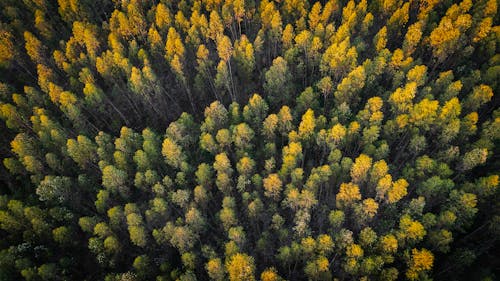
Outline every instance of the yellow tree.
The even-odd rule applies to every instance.
[[[352,165],[350,173],[351,177],[353,183],[358,184],[359,184],[365,181],[369,171],[372,165],[372,159],[368,156],[364,154],[360,154],[356,159],[353,165]]]
[[[490,101],[494,95],[491,87],[487,85],[483,84],[480,85],[473,88],[472,94],[469,94],[464,102],[464,108],[469,111],[476,111],[484,104]]]
[[[361,196],[360,191],[358,185],[357,185],[353,183],[341,183],[339,191],[336,196],[336,205],[337,207],[342,209],[346,208],[350,206],[355,202],[360,200]]]
[[[225,266],[229,276],[229,280],[234,281],[255,281],[254,270],[255,272],[255,267],[253,258],[245,254],[237,253],[229,258],[226,262]]]
[[[185,50],[184,45],[182,42],[182,39],[179,34],[174,27],[170,27],[168,31],[166,43],[165,48],[165,58],[169,61],[170,61],[174,58],[174,54],[182,58],[184,57]]]
[[[264,281],[279,281],[283,279],[277,273],[275,268],[268,268],[262,272],[261,275],[261,280]]]
[[[298,132],[299,136],[303,141],[307,142],[312,139],[314,134],[314,130],[316,126],[316,120],[314,115],[314,111],[312,109],[308,109],[304,114],[302,117],[301,123],[299,125]]]
[[[410,280],[419,280],[424,277],[426,272],[432,269],[434,260],[434,255],[429,250],[425,249],[419,250],[414,248],[411,253],[411,257],[408,263],[409,268],[406,273],[406,277]]]
[[[465,0],[459,5],[455,4],[450,7],[443,18],[441,20],[439,24],[431,33],[429,37],[434,57],[440,62],[442,62],[462,46],[464,45],[465,40],[460,40],[461,36],[472,26],[472,16],[466,13],[472,5],[471,0]]]
[[[265,138],[269,141],[273,141],[276,135],[279,119],[277,115],[275,114],[270,114],[264,121],[262,127],[263,128],[262,132]]]
[[[155,16],[155,21],[156,27],[158,27],[160,31],[165,32],[166,32],[168,28],[172,26],[173,21],[171,12],[169,8],[164,4],[163,3],[159,3],[156,7]]]
[[[210,259],[205,266],[209,276],[212,280],[220,281],[224,280],[225,275],[223,266],[221,260],[218,258],[213,258],[215,259]]]
[[[417,83],[418,87],[422,86],[426,83],[427,77],[427,67],[424,65],[418,65],[409,70],[408,72],[406,78],[407,76],[408,83],[414,82]]]
[[[207,36],[211,39],[216,42],[217,41],[219,37],[223,35],[224,27],[223,25],[220,17],[216,10],[212,10],[210,14],[209,19],[209,26]]]
[[[290,49],[293,45],[293,40],[295,37],[294,29],[292,25],[291,24],[287,24],[284,29],[282,35],[282,39],[283,49],[286,50]]]
[[[418,220],[413,220],[407,213],[400,218],[400,222],[399,224],[400,230],[397,234],[399,239],[403,241],[418,242],[422,240],[427,233],[424,227]]]
[[[311,30],[315,30],[316,26],[320,23],[321,19],[321,12],[322,6],[320,2],[316,2],[311,9],[311,10],[308,15],[309,21],[308,19],[309,29]]]
[[[404,179],[398,179],[397,181],[392,184],[391,188],[389,188],[387,195],[387,202],[392,204],[397,202],[407,195],[407,187],[409,186],[408,182]]]
[[[25,31],[24,34],[26,52],[34,63],[43,63],[45,60],[45,56],[46,48],[38,38],[34,35],[28,31]]]
[[[1,29],[0,30],[0,67],[2,66],[6,66],[10,65],[11,62],[15,55],[15,51],[13,39],[13,35],[8,31],[3,29],[3,28]]]
[[[439,106],[439,101],[432,101],[427,99],[423,99],[423,100],[414,106],[410,111],[409,117],[409,121],[417,126],[427,128],[434,123],[435,118],[436,120],[437,114],[437,110]]]
[[[302,146],[300,142],[290,142],[287,146],[283,147],[283,152],[282,167],[280,171],[280,175],[283,176],[287,175],[291,170],[295,168],[300,160],[302,160],[303,155],[302,152]]]
[[[230,85],[229,90],[230,95],[232,102],[236,101],[236,91],[235,86],[233,82],[232,73],[231,62],[230,60],[233,53],[233,46],[230,38],[224,35],[221,35],[217,40],[217,50],[219,57],[227,66],[228,72],[228,76],[226,77],[230,80],[226,82]]]
[[[320,91],[322,93],[325,106],[324,105],[326,111],[326,106],[327,98],[332,94],[333,90],[333,82],[330,76],[326,76],[319,80],[316,85],[317,87]]]
[[[386,47],[387,41],[387,30],[386,26],[383,26],[375,36],[373,40],[373,43],[377,52],[379,52]]]
[[[387,25],[391,33],[400,30],[400,27],[405,26],[409,19],[409,13],[410,3],[406,2],[393,13],[387,22]]]
[[[403,48],[402,48],[406,56],[409,56],[414,52],[422,37],[423,32],[422,31],[422,24],[421,22],[417,22],[409,26],[403,42]]]
[[[263,180],[263,184],[265,192],[264,191],[265,196],[271,198],[275,201],[279,201],[280,199],[280,195],[282,187],[282,182],[279,177],[278,174],[274,173],[275,174],[271,174]]]
[[[360,65],[351,71],[348,76],[342,79],[341,83],[337,85],[337,90],[334,94],[335,100],[338,105],[345,103],[350,106],[352,102],[354,106],[358,102],[359,98],[357,94],[360,92],[365,85],[366,75],[365,71],[364,66]]]
[[[233,55],[237,64],[239,75],[243,81],[249,80],[255,67],[255,59],[253,46],[246,36],[247,35],[242,35],[239,40],[235,41],[235,50]]]
[[[356,47],[350,45],[350,38],[348,37],[340,42],[331,44],[326,50],[322,57],[320,67],[321,72],[325,75],[332,75],[335,79],[337,81],[356,66],[358,53],[357,55]]]
[[[172,140],[169,138],[165,138],[165,139],[162,145],[162,153],[165,158],[165,161],[170,165],[175,168],[180,168],[182,162],[184,161],[185,157],[182,151],[182,148]]]
[[[404,88],[397,88],[389,97],[389,102],[392,106],[394,112],[407,112],[412,106],[412,99],[416,96],[417,88],[417,82],[411,82],[406,84]]]
[[[491,17],[486,17],[478,24],[474,32],[473,42],[476,43],[487,37],[490,32],[492,28],[493,21]]]

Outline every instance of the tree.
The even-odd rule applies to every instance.
[[[387,27],[385,26],[381,28],[374,38],[374,42],[373,43],[377,52],[379,52],[385,48],[387,43]]]
[[[408,182],[404,179],[400,179],[398,180],[392,184],[392,187],[388,190],[387,197],[387,202],[392,204],[397,202],[407,195],[407,187],[409,186]]]
[[[46,48],[38,38],[30,32],[25,30],[24,34],[24,38],[26,43],[25,45],[26,51],[29,56],[33,62],[38,64],[42,64],[45,62],[46,54]]]
[[[291,48],[293,43],[293,39],[295,38],[294,29],[292,25],[291,24],[287,24],[284,29],[282,33],[282,43],[285,50],[287,50]]]
[[[398,247],[398,241],[395,236],[391,234],[387,234],[387,235],[381,237],[380,242],[380,244],[381,250],[387,253],[394,253],[397,251]]]
[[[499,90],[498,21],[497,0],[471,1],[332,0],[318,1],[295,0],[101,1],[75,0],[0,0],[0,6],[0,100],[0,157],[5,168],[0,168],[0,280],[81,280],[91,267],[90,279],[117,280],[221,280],[370,279],[379,280],[475,279],[495,279],[496,247],[500,217],[496,202],[499,183],[497,149],[500,138],[500,112],[495,94]]]
[[[13,36],[11,32],[2,29],[1,31],[0,29],[0,67],[5,67],[9,66],[15,56],[14,49],[15,51],[13,40]]]
[[[261,277],[260,277],[262,281],[277,281],[281,280],[281,279],[276,271],[276,269],[272,268],[268,268],[261,273]]]
[[[217,38],[217,51],[222,64],[219,65],[221,69],[225,69],[224,65],[228,65],[227,66],[228,73],[224,77],[225,82],[228,86],[228,90],[232,101],[236,101],[235,92],[236,90],[233,81],[233,77],[230,59],[233,54],[233,47],[230,39],[226,36],[221,35],[221,36]],[[219,73],[219,66],[218,71]]]
[[[425,275],[425,272],[431,269],[433,265],[434,260],[434,256],[429,250],[425,249],[420,250],[413,248],[411,258],[409,264],[409,268],[406,273],[406,277],[411,280],[416,280],[420,278]]]
[[[244,280],[255,280],[254,273],[255,268],[253,258],[245,254],[238,253],[230,257],[225,266],[229,276],[229,280],[233,281]]]
[[[307,87],[297,98],[296,100],[297,104],[297,110],[296,108],[297,113],[301,113],[306,111],[306,109],[310,108],[316,111],[318,111],[320,107],[319,102],[319,98],[318,93],[314,91],[312,87]]]
[[[292,122],[293,118],[291,114],[290,109],[288,106],[282,106],[278,114],[278,120],[279,120],[278,124],[278,128],[279,132],[283,135],[288,135],[292,128]]]
[[[224,280],[225,275],[223,266],[221,260],[218,258],[214,259],[210,259],[205,266],[206,269],[210,278],[214,280]]]
[[[306,274],[307,275],[311,278],[320,279],[327,279],[331,277],[329,270],[329,262],[327,258],[323,256],[319,256],[316,260],[308,262],[304,270]]]
[[[252,142],[252,141],[254,137],[254,133],[252,129],[246,123],[242,123],[237,125],[233,128],[232,138],[236,148],[242,151],[248,151],[253,147]]]
[[[263,180],[263,184],[265,191],[264,193],[266,197],[269,197],[276,201],[279,201],[282,187],[282,182],[279,177],[278,174],[270,174],[268,177]]]
[[[69,245],[74,241],[71,239],[73,234],[71,230],[67,227],[66,226],[62,226],[52,230],[53,238],[56,242],[62,245]]]
[[[239,75],[243,81],[248,80],[246,79],[251,79],[253,72],[255,68],[255,60],[254,49],[252,43],[248,39],[246,35],[242,35],[239,40],[235,42],[235,48],[233,56],[234,56],[238,69]]]
[[[81,167],[85,169],[88,165],[95,162],[96,158],[96,146],[90,139],[85,136],[79,135],[76,140],[72,139],[68,139],[67,143],[67,147],[68,153]]]
[[[194,208],[189,209],[185,216],[187,225],[193,229],[195,233],[198,233],[202,231],[205,226],[205,220],[203,217],[202,213],[197,209],[193,207]]]
[[[361,195],[359,189],[359,188],[356,184],[350,183],[342,183],[336,197],[336,205],[340,208],[345,208],[350,206],[355,202],[360,200],[361,199]]]
[[[408,111],[411,107],[412,101],[416,94],[417,86],[418,85],[414,82],[409,82],[411,83],[406,84],[404,88],[398,88],[390,95],[389,100],[394,109],[393,110],[397,112],[404,112]]]
[[[493,96],[493,92],[491,88],[487,85],[481,84],[481,85],[474,87],[472,94],[468,96],[467,100],[465,102],[464,106],[467,110],[472,111],[476,111],[481,106],[486,103],[490,101]]]
[[[145,247],[147,244],[147,236],[146,231],[143,225],[143,220],[141,215],[136,213],[131,213],[126,216],[126,217],[130,239],[133,244],[140,247]]]
[[[142,256],[138,256],[134,259],[133,264],[134,269],[138,272],[138,276],[143,277],[143,278],[151,274],[151,269],[150,260],[148,256],[146,255],[140,255]]]
[[[283,150],[283,162],[282,167],[280,171],[280,175],[285,175],[291,171],[292,169],[296,168],[297,164],[301,161],[303,156],[301,143],[297,142],[292,142],[288,144],[290,145],[284,147]]]
[[[471,169],[479,165],[484,163],[487,159],[488,153],[487,149],[476,148],[466,153],[465,154],[462,159],[462,162],[459,169],[463,171],[466,171]]]
[[[156,7],[155,18],[155,23],[158,28],[162,31],[164,32],[168,29],[167,28],[171,26],[173,21],[171,12],[169,8],[164,4],[163,3],[159,3]]]
[[[412,54],[415,50],[416,46],[419,44],[422,37],[423,32],[422,31],[422,23],[419,21],[409,26],[403,43],[403,49],[404,53],[408,56]]]
[[[368,156],[364,154],[360,154],[360,156],[356,158],[351,170],[350,174],[352,179],[352,182],[358,184],[363,183],[366,179],[368,172],[372,166],[372,159]]]
[[[209,186],[212,179],[212,176],[213,172],[212,168],[209,164],[205,163],[201,163],[198,167],[198,168],[195,175],[196,175],[197,183],[204,186]]]
[[[201,126],[201,131],[204,132],[215,134],[218,130],[227,126],[228,118],[228,111],[220,102],[216,101],[212,103],[211,102],[210,106],[205,109],[204,113],[205,119]]]
[[[224,152],[219,154],[215,156],[214,168],[217,172],[216,185],[224,194],[228,194],[233,188],[231,184],[231,178],[233,171],[230,160]]]
[[[469,29],[472,23],[472,19],[470,15],[466,13],[470,7],[466,5],[467,1],[463,1],[460,6],[453,4],[448,10],[446,16],[442,18],[438,26],[430,33],[430,44],[433,49],[433,54],[439,62],[443,62],[447,57],[456,51],[459,46],[461,46],[459,41],[460,35]]]
[[[393,32],[397,30],[399,26],[405,26],[409,19],[409,13],[410,5],[409,3],[405,3],[395,11],[394,12],[391,16],[387,22],[387,26],[388,26],[390,31],[394,31]]]
[[[269,107],[265,100],[258,94],[254,94],[249,100],[248,104],[244,106],[243,111],[243,115],[245,122],[249,124],[253,128],[259,132],[263,121],[267,115]]]
[[[50,176],[46,176],[40,183],[36,190],[37,195],[38,195],[41,201],[52,201],[61,203],[65,202],[70,199],[72,181],[69,177]]]
[[[417,87],[421,86],[425,84],[426,84],[427,76],[427,67],[424,65],[418,65],[416,66],[410,70],[408,72],[406,76],[409,83],[413,82],[417,83]]]
[[[299,125],[298,132],[299,136],[302,140],[306,142],[312,139],[313,138],[314,130],[316,126],[316,120],[314,116],[314,111],[310,109],[309,108],[303,116],[302,115],[302,120],[300,124]]]
[[[221,19],[219,15],[216,10],[214,10],[210,12],[209,21],[209,25],[208,32],[207,36],[214,41],[218,40],[219,36],[223,34],[224,28],[223,23],[222,25]]]
[[[262,126],[263,130],[263,134],[266,138],[269,141],[273,141],[276,136],[277,126],[278,128],[278,122],[279,120],[277,115],[275,114],[270,114],[264,121]]]
[[[336,103],[340,105],[340,104],[345,103],[348,105],[356,105],[358,100],[357,93],[359,93],[365,85],[366,74],[363,66],[358,66],[349,73],[347,77],[343,78],[341,82],[337,87],[337,91],[334,94]]]
[[[398,233],[402,239],[402,240],[415,241],[419,241],[423,239],[423,238],[427,233],[427,232],[424,227],[419,221],[415,220],[414,220],[408,215],[403,215],[400,220],[399,226],[400,226],[401,231],[402,232]]]
[[[102,185],[108,189],[113,192],[117,192],[118,190],[126,185],[127,179],[127,175],[125,171],[118,169],[111,165],[107,165],[102,171]]]
[[[333,90],[333,82],[330,76],[324,76],[316,85],[317,87],[323,95],[325,105],[328,97],[329,96],[332,94]]]
[[[185,156],[182,150],[182,147],[169,138],[168,137],[163,141],[162,148],[162,153],[165,158],[166,163],[173,167],[178,169],[181,165],[185,158]]]
[[[350,47],[349,36],[342,41],[338,43],[334,43],[329,46],[326,50],[322,57],[320,68],[322,75],[330,75],[335,77],[336,82],[347,73],[351,71],[356,65],[358,55],[355,47]]]
[[[272,65],[269,69],[265,74],[265,78],[264,89],[270,100],[272,106],[276,107],[289,104],[290,102],[290,95],[293,89],[292,86],[292,77],[288,68],[287,61],[280,57],[276,57],[278,58],[274,59]]]

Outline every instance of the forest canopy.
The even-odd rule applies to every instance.
[[[500,104],[497,96],[500,86],[500,30],[497,0],[349,0],[183,0],[179,1],[159,0],[4,0],[0,2],[0,230],[0,281],[6,280],[242,280],[494,280],[500,278],[500,205],[499,178]]]

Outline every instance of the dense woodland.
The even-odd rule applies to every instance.
[[[300,0],[101,0],[1,0],[0,5],[0,193],[0,280],[11,280],[409,280],[497,280],[500,276],[500,211],[499,174],[500,111],[498,98],[500,67],[500,28],[496,0],[349,0],[310,1]]]

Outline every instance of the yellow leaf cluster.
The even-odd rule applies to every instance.
[[[360,191],[358,185],[357,185],[353,183],[343,183],[340,185],[340,189],[336,197],[336,203],[339,208],[344,208],[351,205],[352,203],[361,199],[361,196]]]
[[[270,174],[268,177],[263,180],[263,183],[265,191],[264,193],[266,197],[268,197],[272,198],[277,201],[279,200],[282,187],[282,182],[277,174],[273,173],[275,174]]]
[[[350,174],[353,182],[358,183],[363,182],[366,178],[366,176],[372,165],[372,159],[368,156],[364,154],[360,154],[355,160],[354,164],[351,168]]]
[[[400,179],[395,182],[392,185],[387,194],[387,202],[392,204],[397,202],[407,195],[407,188],[409,184],[408,183],[405,179]]]
[[[434,260],[434,255],[429,250],[425,249],[419,250],[414,248],[412,250],[412,254],[410,263],[408,271],[406,273],[406,277],[411,280],[415,280],[419,279],[419,273],[432,269],[433,264]]]
[[[245,254],[237,253],[230,258],[226,263],[226,269],[229,275],[229,280],[234,281],[255,281],[254,273],[255,267],[253,262],[253,258]]]
[[[304,115],[302,116],[302,120],[299,126],[298,132],[300,137],[305,140],[309,140],[312,136],[314,134],[314,130],[316,126],[316,120],[314,116],[314,112],[312,109],[308,109]]]
[[[347,256],[351,258],[360,258],[363,256],[364,252],[361,246],[357,244],[350,244],[352,245],[348,245],[346,251]]]

